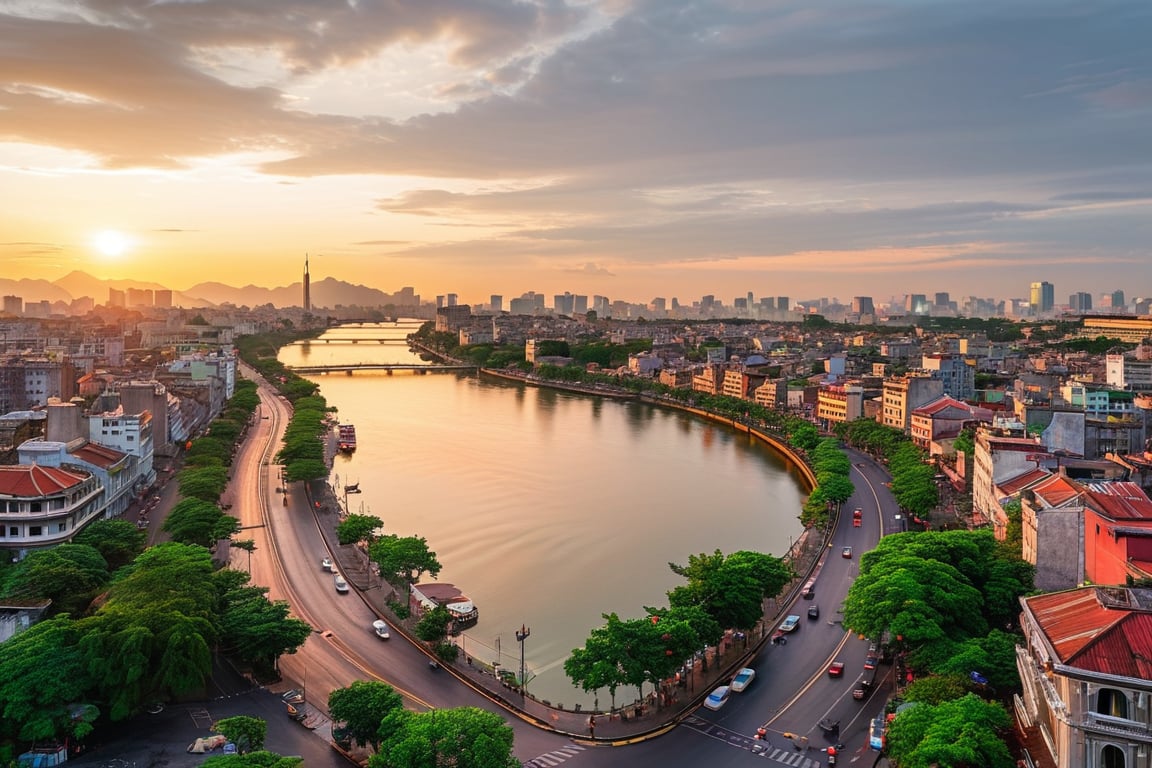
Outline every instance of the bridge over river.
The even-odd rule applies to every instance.
[[[427,373],[462,371],[477,371],[479,366],[467,364],[443,364],[387,363],[360,363],[356,364],[338,364],[295,366],[289,366],[290,370],[300,375],[338,373],[342,372],[350,375],[356,371],[385,371],[389,373],[396,371],[411,371],[422,374]]]

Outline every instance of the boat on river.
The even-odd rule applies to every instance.
[[[474,625],[478,620],[478,610],[473,601],[465,596],[455,585],[448,583],[428,583],[412,585],[412,599],[422,610],[429,610],[438,606],[445,606],[452,620],[450,631],[454,633]]]
[[[339,451],[349,453],[356,450],[357,444],[355,426],[351,424],[341,424],[338,428],[338,440],[337,445]]]

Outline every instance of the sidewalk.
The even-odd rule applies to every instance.
[[[780,609],[807,579],[823,546],[802,547],[798,541],[797,552],[811,553],[811,562],[797,562],[799,575],[786,590],[781,600],[765,600],[765,620],[744,638],[725,637],[717,663],[714,647],[708,649],[707,672],[700,663],[694,664],[687,679],[681,683],[665,686],[662,703],[654,692],[643,699],[621,704],[612,713],[562,709],[521,693],[495,676],[488,667],[462,654],[455,664],[440,662],[444,669],[510,713],[537,726],[581,740],[612,744],[636,742],[662,734],[693,712],[715,687],[727,681],[757,653],[770,636],[765,628],[774,628],[782,613]],[[339,545],[335,531],[341,517],[339,501],[333,488],[325,480],[305,484],[308,503],[343,575],[375,612],[420,649],[427,646],[411,634],[416,617],[400,621],[387,605],[387,599],[395,593],[391,588],[381,588],[381,580],[370,567],[367,554],[355,545]],[[618,691],[623,697],[633,688]]]

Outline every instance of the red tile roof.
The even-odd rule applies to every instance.
[[[0,465],[0,494],[16,497],[37,498],[59,493],[67,489],[78,485],[89,478],[86,474],[54,467],[44,467],[34,465]]]
[[[1128,612],[1105,607],[1098,599],[1094,588],[1079,588],[1071,590],[1034,596],[1025,599],[1037,623],[1054,649],[1061,663],[1067,663],[1097,637],[1107,631]]]

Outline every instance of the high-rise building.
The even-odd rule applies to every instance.
[[[125,292],[121,289],[109,288],[108,306],[113,307],[120,307],[122,308],[126,306]]]
[[[23,316],[23,301],[22,297],[13,295],[7,295],[3,297],[3,312],[8,315],[19,316]]]
[[[927,310],[927,306],[926,295],[922,294],[907,294],[905,298],[905,303],[904,308],[907,314],[924,314]]]
[[[1112,308],[1122,308],[1126,306],[1124,290],[1117,290],[1112,292],[1111,296],[1112,298]]]
[[[950,298],[950,294],[947,292],[936,292],[934,299],[934,306],[940,308],[949,308],[951,303]]]
[[[173,305],[173,291],[166,289],[158,289],[154,291],[154,305],[159,308],[171,308]]]
[[[1084,312],[1092,310],[1092,298],[1091,294],[1084,292],[1077,292],[1070,295],[1069,300],[1069,307],[1072,312]]]
[[[1030,289],[1030,295],[1029,306],[1033,315],[1039,315],[1050,313],[1054,307],[1054,285],[1046,281],[1032,283]]]
[[[568,291],[561,295],[555,295],[553,305],[555,314],[569,316],[573,315],[574,301],[574,296]]]
[[[582,316],[587,314],[588,310],[588,295],[577,295],[574,297],[573,314],[575,315]]]
[[[310,280],[308,256],[306,253],[305,267],[302,282],[302,305],[305,312],[310,312],[312,308],[310,293]]]
[[[446,306],[457,306],[458,302],[458,295],[454,293],[450,293],[446,295]]]
[[[862,296],[852,298],[851,310],[853,314],[862,315],[875,315],[875,310],[872,297]]]
[[[706,316],[710,314],[713,310],[715,305],[715,299],[714,295],[704,295],[701,300],[701,313]]]
[[[141,289],[129,287],[126,291],[126,298],[127,306],[132,307],[148,307],[153,306],[154,302],[153,290],[149,289]]]
[[[790,299],[786,296],[778,296],[776,300],[776,309],[780,312],[788,312],[791,308]]]
[[[493,312],[503,312],[503,299],[502,295],[494,295],[496,294],[490,296],[490,307]]]

